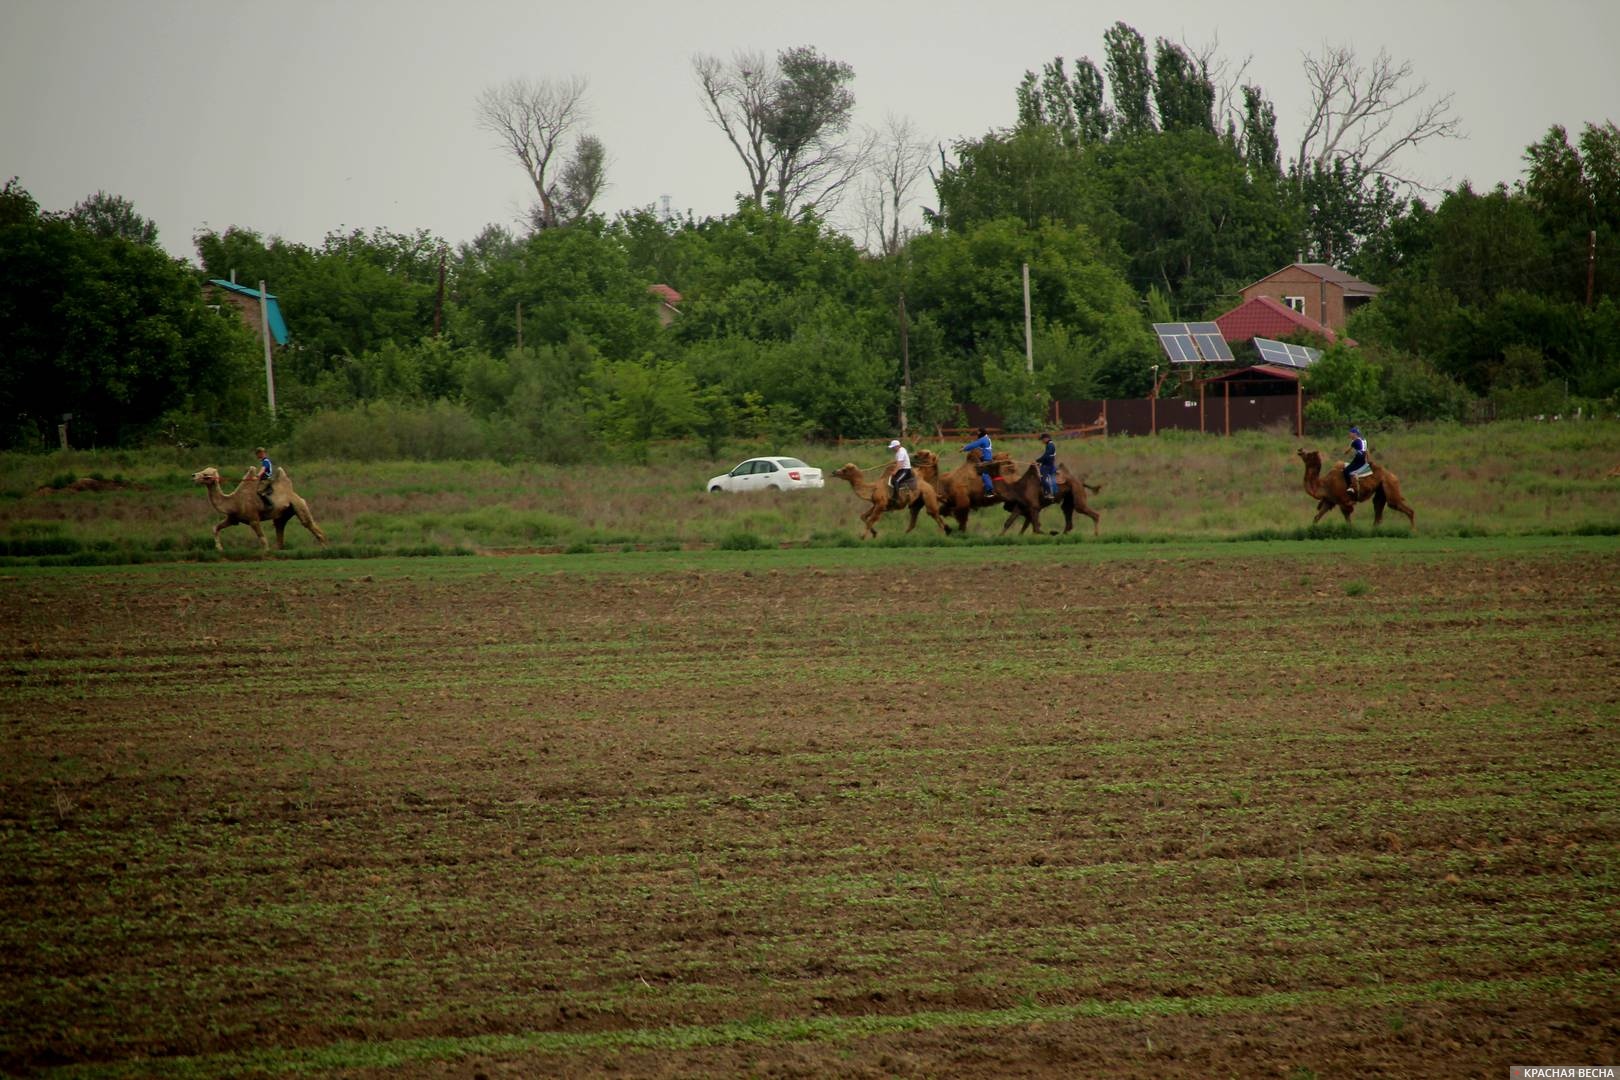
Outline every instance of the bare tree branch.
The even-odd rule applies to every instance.
[[[1399,170],[1398,159],[1405,150],[1435,138],[1459,138],[1460,121],[1453,112],[1453,94],[1431,97],[1427,82],[1415,81],[1411,62],[1397,63],[1382,49],[1369,67],[1360,64],[1352,47],[1326,45],[1318,55],[1306,55],[1303,62],[1312,99],[1293,163],[1296,176],[1303,176],[1314,167],[1326,167],[1339,158],[1351,160],[1365,175],[1384,177],[1394,182],[1422,188],[1415,179]]]
[[[751,199],[761,206],[769,182],[774,154],[766,139],[771,99],[778,75],[775,62],[756,52],[737,52],[729,65],[715,57],[700,55],[693,59],[693,69],[698,80],[706,115],[724,133],[748,172]]]
[[[585,213],[605,182],[605,154],[600,141],[588,135],[581,136],[573,158],[565,164],[559,157],[559,146],[589,118],[584,98],[588,83],[576,76],[565,81],[516,79],[485,90],[476,101],[479,126],[497,136],[501,147],[522,165],[536,193],[538,205],[531,218],[536,227],[547,228],[570,222]]]
[[[821,57],[810,47],[794,47],[768,59],[757,53],[737,53],[729,63],[705,55],[692,61],[706,115],[723,132],[747,170],[750,200],[762,207],[769,196],[787,213],[802,204],[813,203],[825,213],[831,210],[862,167],[861,141],[843,138],[855,99],[846,84],[854,78],[850,66]]]
[[[912,190],[928,169],[933,145],[919,137],[911,120],[889,114],[881,130],[871,133],[872,151],[861,195],[861,225],[864,247],[887,256],[895,254],[911,231],[901,224],[913,203]]]

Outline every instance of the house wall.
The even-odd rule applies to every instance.
[[[232,307],[236,309],[245,325],[262,340],[264,334],[259,299],[208,284],[204,286],[206,301],[210,304]]]
[[[1286,305],[1288,296],[1303,296],[1305,304],[1303,314],[1337,331],[1344,331],[1346,315],[1343,286],[1328,282],[1301,268],[1289,267],[1241,291],[1244,301],[1260,296],[1269,296]]]

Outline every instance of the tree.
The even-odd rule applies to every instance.
[[[630,270],[623,250],[611,228],[594,217],[566,229],[549,229],[533,234],[511,254],[458,282],[467,330],[475,342],[498,354],[519,344],[519,318],[523,346],[560,345],[579,338],[611,360],[638,358],[649,348],[657,332],[655,303],[646,290],[649,283]]]
[[[158,230],[156,224],[137,213],[132,202],[122,197],[99,191],[83,200],[66,213],[66,220],[102,239],[118,238],[156,248],[158,244]]]
[[[1320,54],[1306,56],[1304,62],[1311,104],[1290,169],[1297,178],[1312,174],[1314,165],[1330,169],[1335,159],[1348,158],[1365,178],[1384,177],[1397,184],[1414,184],[1412,177],[1401,171],[1400,158],[1405,151],[1435,138],[1458,138],[1460,121],[1452,112],[1452,93],[1430,98],[1427,82],[1414,83],[1411,62],[1396,63],[1382,49],[1370,66],[1363,66],[1350,46],[1325,46]]]
[[[1121,135],[1133,135],[1157,130],[1150,101],[1153,85],[1145,41],[1137,31],[1123,22],[1116,22],[1105,34],[1106,68],[1114,100],[1115,128]]]
[[[1405,205],[1386,176],[1367,176],[1352,158],[1339,158],[1328,164],[1312,164],[1310,174],[1296,178],[1297,189],[1305,209],[1308,254],[1318,261],[1355,268],[1363,245],[1387,235],[1392,223],[1404,210]]]
[[[70,430],[101,445],[121,445],[140,439],[167,413],[190,402],[201,408],[227,391],[249,340],[237,322],[209,311],[191,271],[154,248],[116,236],[104,237],[57,216],[39,213],[36,202],[12,180],[0,194],[0,322],[0,421],[6,441],[33,445],[54,432],[64,413],[73,414]]]
[[[479,126],[497,136],[502,147],[522,166],[536,193],[537,202],[529,217],[536,231],[578,222],[587,212],[605,184],[606,153],[599,139],[578,130],[589,117],[585,102],[586,80],[576,77],[565,81],[516,79],[485,90],[476,101]],[[572,153],[563,158],[565,141],[574,136]]]
[[[883,256],[892,256],[899,251],[906,234],[901,223],[915,201],[911,193],[917,182],[927,171],[930,146],[918,136],[911,121],[891,114],[886,118],[885,127],[872,141],[874,149],[869,161],[867,180],[862,193],[862,224],[868,250],[874,249]]]
[[[711,121],[724,132],[748,174],[750,202],[763,209],[769,199],[783,212],[790,212],[802,204],[815,204],[822,213],[830,212],[862,163],[861,147],[846,138],[855,99],[848,85],[855,78],[852,66],[820,56],[813,47],[802,46],[781,50],[773,60],[754,52],[737,53],[730,63],[702,54],[692,60],[704,108]]]
[[[1594,300],[1606,296],[1620,296],[1620,177],[1620,130],[1612,121],[1600,125],[1588,123],[1580,136],[1578,148],[1570,144],[1565,128],[1554,124],[1543,139],[1526,149],[1527,174],[1522,188],[1537,210],[1550,247],[1552,287],[1548,291],[1568,300],[1585,301],[1589,253],[1595,235]]]
[[[1279,197],[1274,185],[1254,182],[1245,163],[1226,140],[1202,130],[1179,130],[1113,144],[1091,164],[1100,189],[1099,204],[1108,211],[1093,218],[1100,233],[1126,254],[1129,279],[1139,290],[1156,283],[1164,290],[1181,318],[1198,317],[1230,307],[1237,287],[1273,271],[1295,256],[1300,222],[1293,202]]]
[[[1206,71],[1180,46],[1162,37],[1156,40],[1154,94],[1161,126],[1164,131],[1192,129],[1214,132],[1215,89]]]
[[[1275,106],[1265,98],[1261,88],[1246,84],[1242,88],[1243,108],[1243,121],[1238,149],[1252,173],[1274,178],[1280,176],[1280,161]]]
[[[1076,63],[1073,75],[1068,74],[1061,56],[1043,66],[1039,81],[1033,72],[1027,71],[1016,93],[1019,129],[1049,127],[1058,131],[1069,146],[1088,145],[1107,139],[1114,117],[1106,104],[1103,78],[1093,62],[1084,56]]]
[[[955,162],[943,162],[934,179],[938,209],[925,209],[924,217],[931,225],[952,231],[967,230],[998,218],[1013,217],[1033,228],[1048,220],[1074,225],[1092,217],[1096,190],[1083,154],[1066,143],[1059,130],[1049,125],[1021,126],[1010,132],[992,132],[976,140],[959,140],[954,146]]]
[[[312,386],[321,374],[334,370],[345,359],[381,349],[388,341],[407,346],[432,332],[440,255],[447,251],[447,243],[424,230],[399,234],[382,228],[328,233],[319,249],[273,237],[267,241],[252,230],[230,227],[221,232],[205,229],[194,238],[203,268],[209,277],[226,278],[234,270],[239,281],[252,286],[263,280],[279,300],[293,339],[282,363],[289,377]]]

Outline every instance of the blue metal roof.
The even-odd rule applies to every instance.
[[[266,294],[266,305],[271,334],[278,345],[287,345],[289,338],[289,334],[276,297],[272,294]],[[245,286],[223,279],[210,279],[210,284],[247,296],[257,299],[260,294],[258,289]]]

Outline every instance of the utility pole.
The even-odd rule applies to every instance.
[[[272,423],[276,418],[276,406],[272,354],[271,331],[268,319],[268,299],[265,281],[261,280],[259,287],[261,323],[264,356],[267,380],[268,406]]]
[[[441,254],[438,269],[438,282],[434,314],[434,337],[438,338],[441,334],[442,310],[446,265],[445,253],[441,249]]]
[[[1586,292],[1586,306],[1591,309],[1594,299],[1595,263],[1595,241],[1596,235],[1595,230],[1590,230],[1589,235],[1588,266]]]
[[[1026,344],[1026,369],[1028,373],[1033,373],[1033,357],[1030,290],[1029,267],[1026,261],[1022,267],[1024,315],[1024,324]]]
[[[909,336],[908,319],[903,288],[899,293],[898,304],[899,332],[903,371],[903,381],[900,398],[899,425],[902,436],[908,429],[907,407],[911,390],[911,371],[909,363]]]

